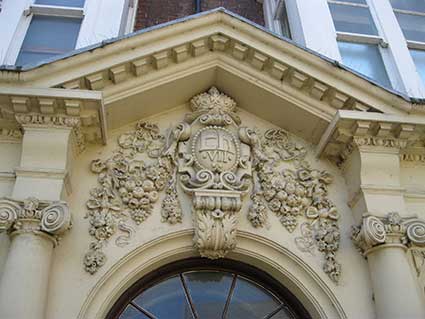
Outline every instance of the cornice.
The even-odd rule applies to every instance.
[[[381,88],[335,64],[335,62],[310,51],[237,17],[222,9],[151,28],[117,39],[108,40],[99,45],[71,53],[67,56],[29,70],[23,71],[14,79],[12,72],[4,71],[0,72],[0,81],[23,83],[30,85],[87,89],[92,90],[103,89],[121,84],[151,72],[170,69],[173,65],[186,63],[207,53],[220,53],[245,64],[271,78],[296,88],[308,96],[312,96],[335,110],[343,108],[391,113],[401,113],[413,111],[412,104],[396,94]]]
[[[316,155],[320,156],[324,155],[339,166],[345,161],[355,147],[359,148],[362,152],[369,152],[390,153],[399,154],[402,161],[419,161],[424,158],[421,154],[425,154],[425,118],[417,115],[402,115],[370,113],[343,110],[339,110],[323,135],[319,143]]]
[[[203,59],[209,54],[209,61],[216,61],[217,65],[228,62],[233,65],[235,61],[256,76],[266,77],[269,82],[279,85],[281,90],[282,85],[296,90],[301,94],[316,101],[322,109],[326,107],[331,115],[339,108],[379,112],[379,109],[374,108],[323,82],[320,78],[312,76],[298,68],[292,66],[288,63],[273,57],[269,51],[256,48],[256,44],[245,42],[235,34],[231,36],[224,34],[225,30],[194,40],[187,40],[175,46],[162,48],[159,52],[152,48],[152,52],[141,56],[137,56],[122,63],[105,68],[101,68],[97,72],[78,77],[70,81],[57,84],[57,86],[72,89],[102,90],[106,92],[106,104],[116,100],[115,95],[110,93],[116,90],[118,95],[122,98],[124,94],[120,88],[125,87],[134,94],[132,86],[138,86],[144,78],[152,77],[155,72],[161,72],[161,78],[166,74],[166,69],[174,70],[175,66],[191,63]]]
[[[101,141],[106,142],[106,131],[103,110],[102,96],[100,92],[93,92],[76,90],[54,89],[14,88],[4,87],[0,87],[0,97],[2,101],[0,108],[0,140],[5,141],[20,141],[23,130],[32,128],[45,129],[71,129],[79,152],[83,150],[86,142],[96,142]]]

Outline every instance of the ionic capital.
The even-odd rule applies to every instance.
[[[425,246],[425,221],[415,218],[403,218],[397,213],[393,212],[384,217],[379,217],[368,214],[364,214],[362,222],[359,226],[354,226],[353,228],[351,237],[355,245],[360,251],[365,256],[377,248],[382,248],[390,246],[399,246],[403,247],[416,246]]]
[[[53,202],[43,201],[31,197],[22,201],[5,198],[0,199],[0,232],[6,231],[12,236],[18,235],[24,233],[33,233],[37,235],[46,236],[53,241],[55,245],[63,234],[70,229],[72,224],[71,217],[67,203],[62,201],[57,201]]]

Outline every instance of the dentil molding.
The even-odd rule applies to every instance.
[[[425,221],[415,218],[402,218],[397,212],[393,212],[384,217],[379,217],[367,214],[364,215],[361,225],[353,227],[351,237],[355,245],[363,255],[367,256],[372,251],[390,245],[409,247],[421,247],[425,246]]]
[[[236,111],[236,102],[213,87],[209,91],[196,96],[190,100],[191,112],[165,136],[155,124],[139,121],[135,130],[122,134],[118,139],[118,149],[106,160],[97,159],[92,162],[91,170],[98,175],[98,186],[91,190],[87,205],[90,224],[89,233],[94,238],[84,259],[85,269],[90,273],[94,273],[107,261],[103,248],[112,237],[119,247],[128,243],[134,231],[134,226],[141,223],[150,216],[160,197],[161,191],[165,193],[161,206],[161,221],[173,224],[182,222],[181,195],[180,190],[188,195],[192,204],[193,225],[195,230],[194,245],[202,256],[213,259],[222,258],[237,245],[237,231],[243,200],[251,198],[251,205],[246,217],[255,228],[267,225],[268,211],[275,213],[288,232],[294,233],[301,221],[301,236],[296,237],[295,242],[302,251],[310,252],[317,248],[325,257],[323,269],[335,283],[340,278],[341,267],[336,258],[340,237],[337,209],[329,199],[327,186],[333,181],[329,173],[312,168],[305,160],[306,149],[294,143],[288,133],[280,129],[270,129],[262,133],[253,128],[244,127]]]
[[[24,233],[32,233],[46,236],[53,241],[55,245],[63,234],[72,227],[70,212],[66,203],[62,201],[53,202],[41,201],[35,198],[31,197],[22,201],[5,198],[0,199],[0,232],[8,232],[12,236]]]

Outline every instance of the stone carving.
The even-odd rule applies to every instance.
[[[386,138],[375,136],[354,136],[353,139],[354,143],[358,146],[377,146],[395,148],[405,148],[408,144],[408,140],[404,139],[390,138]]]
[[[399,244],[407,246],[411,246],[420,247],[425,246],[425,221],[413,217],[403,218],[396,212],[392,212],[385,217],[379,217],[367,214],[363,216],[362,225],[353,227],[351,237],[355,245],[365,257],[371,249],[378,246],[388,244]]]
[[[254,227],[268,226],[268,210],[272,211],[279,217],[282,224],[290,233],[294,231],[303,218],[302,236],[295,239],[300,250],[313,252],[315,248],[325,256],[324,270],[335,283],[339,279],[341,268],[336,259],[339,242],[338,212],[328,197],[327,185],[333,180],[328,173],[311,168],[305,159],[306,150],[292,141],[288,133],[279,129],[270,129],[262,135],[254,129],[241,126],[241,120],[237,114],[235,101],[214,88],[196,96],[190,100],[191,113],[164,136],[156,125],[144,122],[137,123],[135,131],[125,133],[118,138],[119,149],[107,160],[93,160],[91,170],[98,175],[98,186],[91,191],[87,206],[90,223],[89,232],[93,239],[84,261],[87,272],[93,273],[105,263],[106,257],[102,250],[109,240],[118,233],[127,232],[116,244],[124,245],[128,242],[132,233],[130,223],[139,224],[149,217],[162,192],[166,193],[160,206],[162,221],[174,224],[182,221],[182,213],[179,200],[179,190],[189,195],[192,205],[192,214],[195,232],[194,245],[202,256],[213,259],[223,257],[236,246],[237,228],[243,198],[251,190],[251,204],[247,217]]]
[[[305,159],[306,150],[291,141],[288,134],[282,130],[271,129],[265,132],[262,142],[262,151],[257,154],[266,154],[258,156],[255,167],[258,173],[259,187],[262,191],[262,196],[268,204],[269,209],[279,216],[282,224],[290,233],[297,228],[299,221],[303,216],[307,221],[301,225],[301,236],[295,238],[296,244],[301,251],[313,253],[315,247],[325,256],[324,270],[333,281],[338,282],[341,272],[341,266],[336,260],[336,253],[339,247],[340,235],[338,223],[339,215],[335,207],[328,197],[327,185],[331,183],[332,179],[329,173],[311,168]],[[284,167],[278,170],[283,162]]]
[[[22,135],[22,130],[18,129],[14,129],[0,128],[0,141],[3,140],[18,140],[22,139],[23,133]]]
[[[177,158],[177,177],[183,190],[192,196],[193,213],[195,230],[194,243],[202,256],[214,259],[223,257],[236,246],[236,232],[238,220],[238,213],[242,206],[242,197],[249,189],[251,173],[250,156],[250,143],[244,137],[246,128],[240,127],[240,120],[235,112],[236,104],[232,99],[219,92],[215,87],[206,92],[198,95],[191,100],[191,108],[193,113],[187,116],[184,122],[180,124],[176,150],[172,151],[168,148],[167,153]]]
[[[5,231],[15,234],[27,232],[32,232],[36,234],[48,234],[56,245],[62,234],[72,227],[71,217],[66,202],[42,202],[35,198],[31,197],[21,201],[10,199],[0,199],[0,232]]]
[[[66,115],[50,114],[28,113],[19,113],[15,114],[16,121],[22,126],[28,126],[51,127],[64,127],[71,128],[75,143],[75,152],[80,153],[84,151],[86,144],[85,138],[82,132],[81,127],[81,121],[79,117],[68,116]]]
[[[412,260],[414,268],[415,268],[418,279],[424,289],[425,283],[425,250],[422,248],[418,248],[414,247],[416,248],[411,249]]]

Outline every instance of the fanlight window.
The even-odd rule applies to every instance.
[[[161,319],[219,319],[223,318],[234,319],[248,319],[262,318],[278,319],[311,318],[304,309],[284,287],[283,292],[278,290],[271,290],[269,283],[254,281],[251,277],[258,275],[257,270],[249,274],[245,271],[240,272],[227,268],[217,267],[217,263],[206,264],[202,261],[204,265],[200,266],[185,267],[185,269],[175,270],[152,280],[143,280],[135,285],[124,295],[111,312],[107,318],[134,319],[156,318]],[[161,270],[155,273],[164,273]]]

